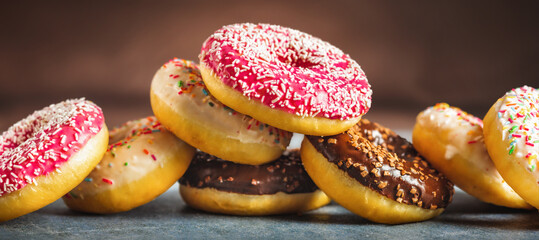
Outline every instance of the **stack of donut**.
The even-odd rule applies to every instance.
[[[292,133],[261,122],[236,111],[217,100],[209,91],[203,81],[197,64],[183,59],[173,59],[161,67],[154,76],[151,89],[151,104],[156,116],[164,126],[180,138],[200,150],[194,158],[185,175],[180,181],[180,192],[186,203],[195,208],[211,212],[240,215],[263,215],[302,212],[320,207],[329,203],[329,198],[317,188],[305,171],[299,157],[299,151],[284,152],[290,141]]]
[[[423,155],[439,170],[466,192],[485,202],[507,207],[528,209],[534,207],[539,209],[539,171],[538,167],[539,143],[539,90],[526,86],[508,92],[491,107],[483,121],[457,108],[444,103],[440,103],[428,108],[419,114],[413,132],[413,141],[417,150]]]
[[[446,104],[438,104],[419,114],[413,134],[414,146],[391,130],[361,117],[370,109],[372,91],[363,71],[357,63],[339,49],[320,39],[299,31],[275,25],[246,23],[225,26],[213,33],[203,44],[199,58],[200,64],[176,58],[164,64],[155,74],[151,84],[150,97],[154,116],[130,121],[108,133],[101,109],[91,102],[81,99],[70,100],[44,108],[15,124],[0,136],[0,221],[5,221],[34,211],[61,197],[69,208],[78,211],[104,214],[127,211],[147,203],[179,181],[181,198],[191,207],[214,213],[241,215],[265,215],[303,212],[321,207],[333,200],[354,213],[375,222],[394,224],[427,220],[441,214],[451,202],[454,191],[452,181],[472,195],[486,202],[508,207],[523,208],[539,207],[539,171],[538,167],[539,143],[539,90],[528,87],[514,89],[498,100],[484,119],[484,128],[481,120]],[[300,149],[287,149],[293,133],[305,134]]]
[[[166,128],[188,143],[200,149],[180,183],[180,192],[186,203],[195,208],[218,213],[249,215],[262,215],[304,211],[320,207],[328,203],[330,199],[318,189],[304,169],[298,149],[283,153],[290,141],[293,132],[319,135],[336,134],[354,125],[370,107],[371,91],[364,73],[355,61],[338,49],[328,43],[296,30],[268,24],[236,24],[220,28],[204,42],[200,56],[200,66],[190,61],[174,59],[164,65],[155,75],[151,89],[151,100],[153,112]]]
[[[193,207],[207,211],[228,214],[257,215],[304,211],[322,206],[329,201],[318,187],[334,200],[355,213],[377,222],[396,223],[425,220],[441,213],[451,200],[453,191],[452,184],[434,169],[416,153],[411,144],[388,129],[367,121],[358,122],[370,107],[372,91],[364,73],[357,63],[337,48],[315,37],[289,28],[264,24],[234,24],[219,29],[203,43],[199,66],[189,61],[174,59],[163,66],[156,74],[152,83],[151,97],[154,114],[168,129],[190,144],[200,149],[184,176],[180,180],[180,192],[186,203]],[[290,135],[289,131],[308,135],[299,151],[294,151],[278,156],[287,145]],[[265,150],[277,142],[281,144],[269,151]],[[276,133],[282,137],[276,141],[271,139]]]

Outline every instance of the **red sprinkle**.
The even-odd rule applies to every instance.
[[[113,183],[113,181],[106,178],[102,178],[102,181],[108,184],[112,185]]]
[[[468,141],[468,144],[472,144],[478,142],[474,140],[471,141]]]
[[[151,154],[152,159],[155,161],[156,161],[156,158],[154,154]]]
[[[519,134],[512,134],[512,138],[513,137],[521,138],[522,136]]]
[[[143,149],[143,151],[147,156],[149,153],[150,152],[146,149]]]

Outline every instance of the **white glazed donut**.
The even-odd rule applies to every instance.
[[[90,174],[76,187],[62,198],[69,208],[79,211],[105,214],[126,211],[144,204],[152,200],[170,188],[185,172],[195,152],[194,148],[188,145],[163,128],[154,116],[128,122],[119,128],[113,129],[110,133],[110,145],[102,160]]]
[[[177,136],[191,145],[203,151],[227,160],[244,164],[262,164],[278,158],[288,145],[292,134],[260,122],[246,115],[241,114],[222,104],[209,93],[202,81],[198,67],[194,62],[179,59],[173,59],[161,67],[154,76],[151,88],[151,104],[155,115],[163,125]]]
[[[531,208],[528,204],[508,185],[499,173],[487,152],[483,139],[483,121],[455,107],[452,107],[445,103],[440,103],[421,112],[418,116],[413,132],[413,144],[417,151],[423,156],[438,170],[463,190],[483,201],[502,206],[517,208]]]
[[[507,182],[523,199],[536,208],[539,208],[539,99],[539,90],[526,86],[520,88],[514,89],[508,92],[491,107],[484,119],[484,129],[485,143],[488,151],[497,168],[501,175]]]

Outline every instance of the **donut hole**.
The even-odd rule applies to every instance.
[[[60,124],[68,121],[76,107],[69,104],[60,104],[53,107],[50,106],[42,110],[34,112],[33,114],[17,123],[7,130],[0,138],[0,149],[2,157],[6,157],[6,154],[9,155],[11,151],[7,151],[5,150],[19,148],[26,145],[35,144],[38,139],[45,138],[44,141],[51,141],[50,137],[46,134],[52,131],[50,130],[54,128],[64,129]]]
[[[147,131],[153,131],[149,129],[159,124],[154,116],[136,121],[130,121],[117,128],[113,129],[109,134],[109,143],[116,143],[124,140],[130,137],[135,136],[142,131],[142,132]]]
[[[298,58],[295,53],[291,55],[296,57],[291,58],[293,57],[288,58],[284,56],[278,56],[278,59],[280,62],[293,68],[308,69],[315,68],[313,67],[319,66],[318,64],[313,62],[312,59],[304,58]]]
[[[21,122],[6,132],[12,132],[16,134],[11,135],[3,136],[0,143],[0,148],[2,153],[8,149],[13,149],[17,148],[22,145],[30,144],[30,140],[38,138],[39,133],[44,132],[44,129],[50,129],[50,122],[46,120],[40,121],[39,117],[34,119],[26,122]]]

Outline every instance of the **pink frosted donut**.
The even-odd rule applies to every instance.
[[[51,105],[34,113],[12,126],[0,136],[0,221],[6,221],[31,212],[45,206],[61,197],[82,181],[97,164],[105,152],[108,144],[108,132],[101,109],[93,103],[82,99],[74,99]]]
[[[201,71],[204,82],[212,94],[223,103],[236,110],[268,124],[290,131],[314,135],[324,135],[340,133],[353,125],[370,109],[372,91],[364,73],[358,64],[338,48],[320,39],[299,31],[275,25],[260,24],[256,25],[247,23],[226,26],[218,30],[204,42],[200,55]]]

